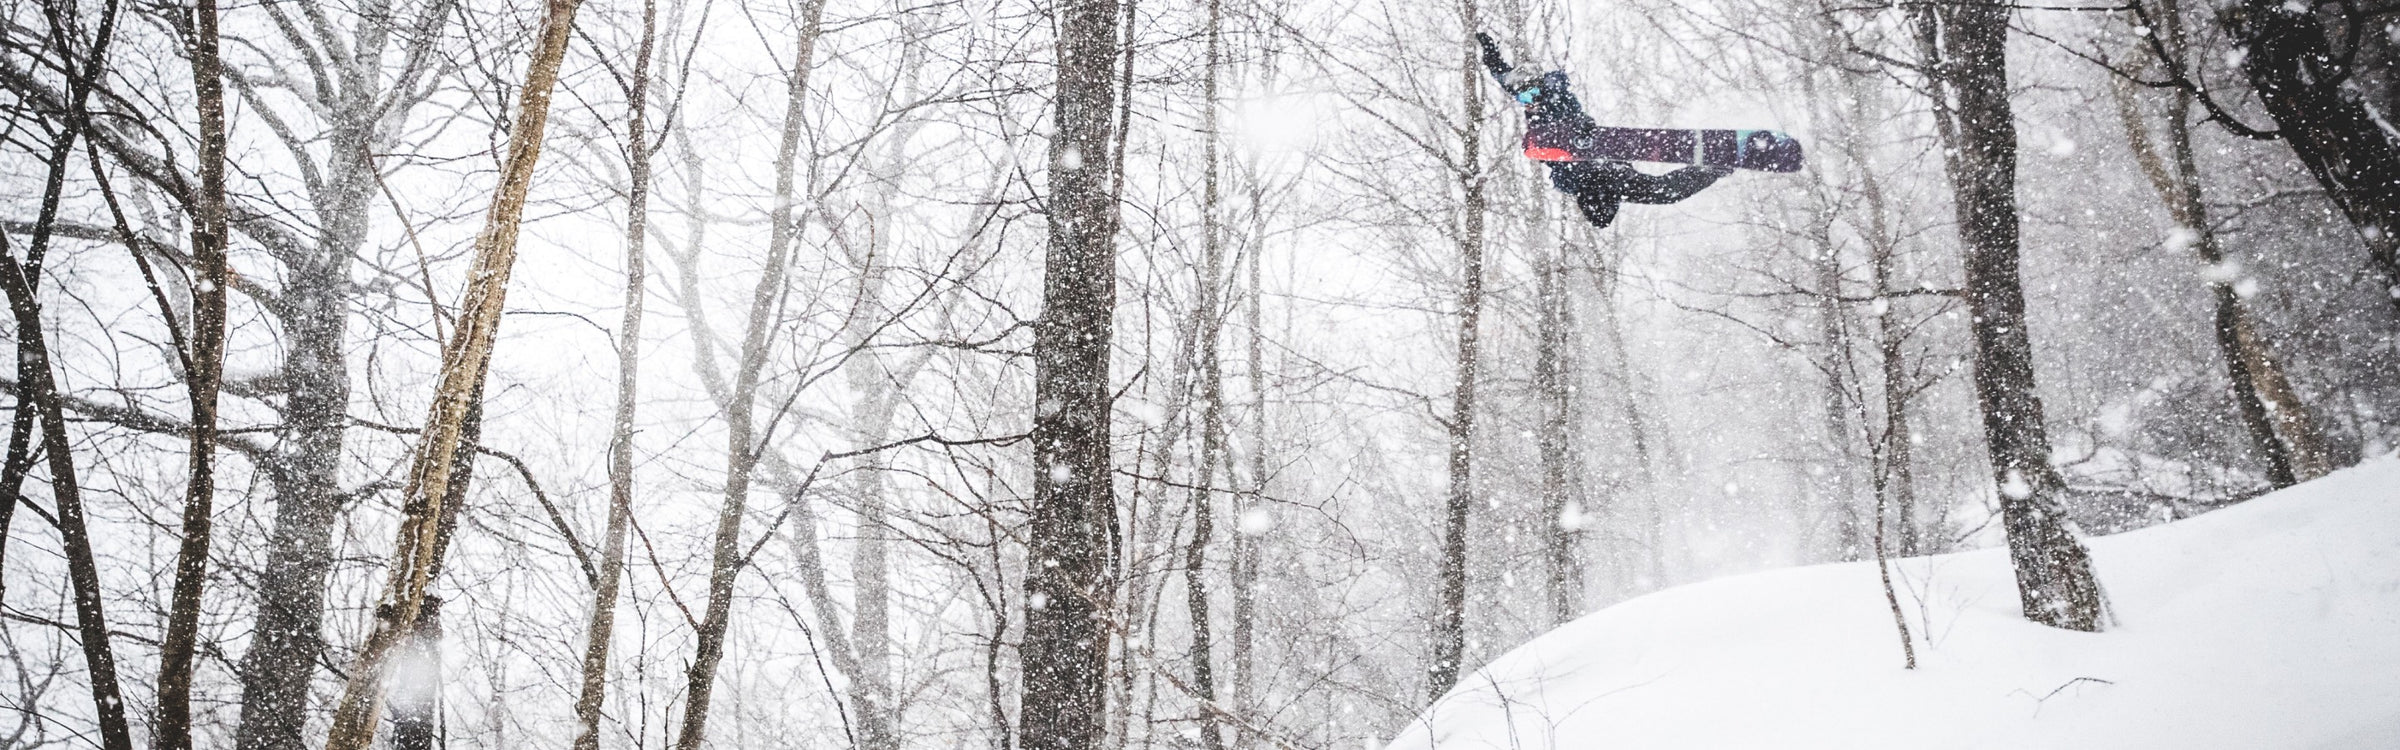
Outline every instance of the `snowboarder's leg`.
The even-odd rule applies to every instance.
[[[1595,229],[1606,228],[1612,224],[1621,204],[1621,197],[1613,192],[1596,187],[1576,193],[1576,205],[1584,217]]]
[[[1653,176],[1628,169],[1622,177],[1621,188],[1623,200],[1654,205],[1676,203],[1695,194],[1731,172],[1732,168],[1702,165],[1682,168],[1665,175]]]
[[[1555,190],[1572,195],[1581,193],[1588,186],[1598,182],[1597,172],[1592,165],[1581,162],[1563,161],[1561,162],[1546,162],[1550,181]]]
[[[1555,189],[1574,196],[1577,207],[1587,221],[1597,228],[1605,228],[1613,222],[1622,201],[1615,188],[1619,183],[1606,163],[1579,162],[1548,162],[1550,181]]]

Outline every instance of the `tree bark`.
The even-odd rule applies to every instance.
[[[1483,246],[1485,199],[1480,155],[1482,110],[1480,62],[1475,44],[1461,42],[1462,121],[1460,163],[1454,176],[1462,191],[1462,230],[1458,239],[1462,276],[1458,299],[1457,363],[1451,413],[1448,423],[1448,483],[1437,572],[1438,590],[1432,634],[1432,659],[1428,669],[1428,701],[1439,698],[1457,682],[1464,658],[1467,587],[1467,541],[1469,514],[1475,500],[1473,446],[1479,366],[1481,309],[1483,300]],[[1465,29],[1476,29],[1480,24],[1477,0],[1461,0],[1459,8]]]
[[[1116,689],[1121,706],[1109,712],[1110,724],[1101,730],[1122,750],[1130,741],[1133,701],[1138,687],[1149,687],[1148,704],[1155,705],[1156,680],[1136,681],[1148,671],[1136,669],[1138,650],[1131,645],[1135,638],[1155,638],[1155,611],[1144,607],[1157,601],[1145,596],[1146,577],[1135,573],[1138,555],[1117,555],[1114,611],[1129,628],[1140,627],[1140,636],[1130,630],[1115,642]],[[1121,39],[1111,164],[1121,167],[1126,161],[1137,71],[1139,6],[1138,0],[1123,0],[1119,5]],[[1188,367],[1195,331],[1178,327],[1168,414],[1153,451],[1138,443],[1134,453],[1137,471],[1147,457],[1159,468],[1152,476],[1169,475],[1173,448],[1190,391]],[[1144,484],[1133,484],[1122,512],[1123,537],[1133,540],[1134,549],[1151,549],[1160,527],[1173,525],[1145,522],[1160,516],[1154,508],[1149,518],[1143,514]],[[1124,169],[1115,167],[1110,174],[1110,201],[1121,204],[1125,177]]]
[[[324,142],[322,186],[308,195],[317,223],[304,235],[277,236],[261,229],[264,223],[243,217],[281,215],[251,207],[232,211],[237,228],[259,240],[283,266],[283,285],[272,307],[284,344],[276,377],[282,387],[281,419],[270,482],[275,505],[266,547],[268,557],[258,570],[250,644],[240,661],[241,697],[234,745],[245,750],[303,750],[310,716],[311,687],[326,648],[323,636],[324,601],[333,559],[333,527],[354,498],[341,485],[350,392],[348,321],[356,288],[349,271],[367,243],[372,195],[381,177],[372,155],[398,139],[386,124],[403,120],[413,103],[411,90],[430,68],[455,0],[435,0],[420,8],[404,30],[393,16],[373,14],[361,16],[350,40],[334,39],[330,29],[319,30],[319,45],[349,45],[348,70],[316,70],[338,86],[311,91],[311,106],[334,113],[323,132],[288,146],[297,158],[316,159],[310,152]],[[386,85],[381,61],[396,30],[407,41],[400,70]]]
[[[2330,471],[2324,439],[2308,407],[2298,397],[2231,279],[2210,275],[2209,288],[2215,307],[2211,333],[2228,370],[2229,386],[2244,430],[2264,464],[2270,485],[2279,489]],[[2205,203],[2191,135],[2190,111],[2194,96],[2189,90],[2175,89],[2166,130],[2166,155],[2159,154],[2129,83],[2116,80],[2111,92],[2136,161],[2177,225],[2190,234],[2202,263],[2221,269],[2226,262],[2222,245]],[[2189,46],[2178,0],[2163,0],[2158,17],[2169,54],[2188,57]]]
[[[1263,351],[1266,325],[1262,313],[1263,296],[1262,269],[1266,232],[1263,192],[1254,178],[1250,203],[1252,218],[1246,272],[1245,316],[1250,328],[1246,343],[1247,372],[1252,403],[1248,463],[1249,483],[1236,505],[1237,533],[1233,540],[1231,581],[1232,615],[1232,709],[1238,716],[1252,717],[1256,701],[1256,640],[1261,548],[1272,525],[1264,518],[1254,518],[1254,514],[1265,514],[1264,504],[1269,488],[1269,411]],[[1245,750],[1256,745],[1260,738],[1247,721],[1236,729],[1235,747]]]
[[[511,133],[500,182],[475,245],[475,255],[452,340],[444,348],[443,367],[403,496],[403,517],[386,586],[378,607],[373,627],[354,662],[328,736],[326,750],[364,750],[373,737],[382,699],[384,663],[390,651],[415,627],[445,537],[442,520],[454,498],[448,497],[455,461],[469,414],[479,405],[516,251],[516,240],[533,169],[540,156],[550,99],[580,0],[549,0],[544,24],[522,88],[519,115]]]
[[[1245,241],[1244,317],[1248,327],[1245,352],[1250,404],[1246,486],[1236,500],[1237,531],[1231,552],[1231,711],[1245,720],[1235,729],[1234,747],[1244,750],[1258,746],[1265,739],[1257,729],[1262,723],[1258,693],[1261,568],[1264,549],[1275,529],[1275,519],[1265,507],[1272,483],[1270,455],[1271,408],[1264,352],[1267,338],[1263,302],[1267,294],[1263,281],[1264,256],[1268,250],[1270,208],[1267,181],[1254,155],[1247,167],[1249,226]],[[1256,85],[1263,90],[1276,90],[1280,83],[1275,43],[1262,42],[1256,64]]]
[[[1223,364],[1221,357],[1224,255],[1220,222],[1221,183],[1218,129],[1218,76],[1221,63],[1221,1],[1208,0],[1205,36],[1201,137],[1203,141],[1202,258],[1195,311],[1201,393],[1201,443],[1190,500],[1195,523],[1184,561],[1187,612],[1191,629],[1190,654],[1194,698],[1203,703],[1199,711],[1200,744],[1204,750],[1222,750],[1224,744],[1217,716],[1211,604],[1207,582],[1208,550],[1213,536],[1215,471],[1225,451]]]
[[[1879,502],[1892,511],[1898,530],[1898,555],[1908,557],[1929,552],[1922,546],[1914,482],[1914,432],[1909,414],[1916,390],[1907,373],[1907,332],[1894,305],[1892,278],[1898,241],[1890,233],[1879,180],[1868,174],[1863,180],[1871,209],[1874,239],[1871,244],[1870,281],[1880,308],[1875,317],[1884,427],[1881,437],[1881,459],[1876,473]]]
[[[865,457],[866,465],[857,477],[858,509],[856,540],[852,557],[854,613],[850,629],[856,656],[855,671],[850,674],[850,697],[859,725],[859,745],[862,750],[898,750],[903,745],[898,701],[892,677],[890,557],[892,488],[888,478],[890,460],[879,454]],[[868,395],[862,399],[865,412],[860,424],[870,446],[888,442],[903,375],[874,360],[862,366],[875,381],[867,385]]]
[[[69,38],[67,10],[50,3],[45,8],[53,42],[70,69],[64,127],[58,129],[45,165],[47,169],[37,216],[24,259],[20,262],[4,231],[0,233],[0,295],[5,295],[17,333],[18,412],[33,411],[50,476],[56,527],[60,534],[75,615],[75,636],[82,651],[102,750],[132,750],[132,741],[82,495],[37,293],[76,141],[91,134],[84,109],[113,34],[117,6],[109,2],[87,58],[78,62]],[[11,509],[24,474],[14,464],[20,457],[11,456],[9,496]]]
[[[443,633],[439,610],[442,600],[429,592],[401,644],[395,647],[410,676],[395,694],[407,693],[407,700],[394,700],[391,708],[392,746],[401,750],[430,750],[441,744],[442,669],[439,646]],[[473,480],[474,462],[479,453],[483,411],[483,396],[480,384],[468,401],[471,405],[462,419],[458,444],[451,454],[451,469],[443,496],[446,500],[435,524],[431,569],[425,575],[426,581],[438,580]],[[584,554],[579,548],[574,554],[581,560]],[[568,544],[578,544],[570,535]]]
[[[1543,240],[1535,259],[1537,316],[1533,384],[1540,407],[1540,427],[1536,437],[1541,473],[1543,553],[1549,625],[1562,625],[1581,614],[1583,607],[1583,570],[1577,551],[1585,515],[1576,496],[1574,449],[1576,438],[1573,298],[1569,293],[1572,246],[1557,242],[1547,226],[1553,203],[1545,196],[1537,215]]]
[[[1957,224],[1966,255],[1966,292],[1975,356],[1973,376],[2024,616],[2036,622],[2066,629],[2098,631],[2105,616],[2103,597],[2087,553],[2071,531],[2060,499],[2065,484],[2049,463],[2050,445],[2038,396],[2018,265],[2019,229],[2015,188],[2017,144],[2005,64],[2010,5],[1979,1],[1911,7],[1922,55],[1933,85],[1929,90],[1953,188]]]
[[[439,643],[443,634],[440,614],[441,598],[429,595],[420,609],[419,616],[403,644],[396,648],[395,671],[405,670],[408,678],[392,689],[392,747],[396,750],[434,750],[440,746],[441,719],[440,704],[441,689]]]
[[[610,492],[599,571],[594,586],[591,614],[586,634],[579,691],[575,705],[576,731],[571,743],[572,750],[597,750],[617,603],[624,576],[625,553],[634,491],[634,437],[646,278],[645,248],[652,149],[648,117],[648,96],[656,34],[656,0],[643,0],[642,33],[627,90],[628,127],[622,147],[628,163],[628,184],[624,305],[618,333],[618,388],[608,452]]]
[[[1850,121],[1854,124],[1845,147],[1858,171],[1861,196],[1867,209],[1864,231],[1869,254],[1869,284],[1875,299],[1876,341],[1884,424],[1876,476],[1879,502],[1892,512],[1898,531],[1898,555],[1905,557],[1923,554],[1914,483],[1914,432],[1909,414],[1917,391],[1908,374],[1906,342],[1908,334],[1897,307],[1894,278],[1899,249],[1886,193],[1869,157],[1861,128],[1880,121],[1883,112],[1862,73],[1841,73],[1850,102]]]
[[[169,612],[161,643],[153,747],[159,750],[188,750],[192,746],[190,706],[195,651],[211,542],[214,483],[213,459],[217,430],[217,407],[226,338],[228,217],[225,178],[227,139],[216,1],[197,0],[192,11],[193,25],[189,46],[199,126],[198,164],[199,184],[191,206],[193,275],[191,329],[183,354],[190,405],[189,476]]]
[[[759,444],[754,423],[757,393],[772,343],[775,309],[786,285],[786,268],[798,232],[795,199],[805,100],[815,44],[820,32],[824,0],[811,0],[803,7],[792,72],[787,76],[786,105],[776,165],[775,203],[770,213],[770,239],[761,277],[753,290],[734,380],[727,394],[727,469],[723,503],[713,538],[708,602],[697,638],[697,652],[686,672],[686,701],[683,721],[679,726],[674,750],[697,750],[704,741],[716,674],[730,622],[734,586],[742,565],[741,528],[750,489],[764,446]]]
[[[1103,742],[1110,632],[1103,623],[1115,589],[1116,522],[1110,454],[1110,349],[1113,336],[1116,214],[1109,183],[1116,168],[1109,147],[1114,129],[1112,67],[1118,56],[1117,0],[1064,0],[1057,5],[1057,60],[1053,134],[1049,147],[1048,247],[1044,264],[1043,309],[1035,326],[1035,412],[1032,432],[1034,489],[1026,578],[1025,634],[1020,649],[1021,679],[1020,746],[1026,750],[1097,750]]]

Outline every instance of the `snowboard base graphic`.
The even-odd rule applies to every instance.
[[[1572,132],[1567,128],[1529,128],[1525,140],[1525,154],[1538,161],[1641,161],[1709,165],[1772,172],[1797,172],[1803,167],[1802,143],[1788,134],[1771,130],[1675,129],[1604,127]]]

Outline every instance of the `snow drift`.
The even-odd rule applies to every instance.
[[[2400,460],[2386,458],[2201,517],[2088,542],[2119,623],[2105,634],[2076,633],[2034,625],[2022,619],[2003,549],[1895,561],[1903,605],[1918,638],[1919,670],[1904,670],[1894,625],[1871,562],[1809,567],[1722,579],[1659,592],[1583,617],[1506,654],[1465,679],[1392,742],[1394,750],[1609,748],[2400,748]]]

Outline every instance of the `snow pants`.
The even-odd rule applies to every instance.
[[[1578,209],[1595,228],[1604,228],[1612,224],[1622,202],[1660,205],[1678,202],[1704,189],[1730,171],[1722,168],[1699,166],[1685,167],[1664,175],[1653,176],[1637,171],[1624,161],[1602,162],[1549,162],[1551,182],[1555,188],[1575,196]]]

